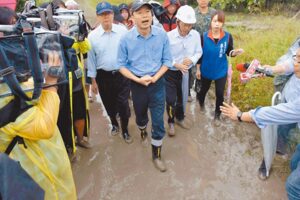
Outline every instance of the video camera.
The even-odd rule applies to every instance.
[[[27,21],[31,22],[34,27],[40,28],[42,27],[48,30],[56,31],[67,32],[66,34],[72,37],[78,41],[83,41],[87,36],[91,28],[88,22],[85,19],[83,10],[71,10],[63,9],[59,8],[59,9],[55,8],[51,2],[46,8],[47,9],[41,8],[34,8],[30,10],[26,10],[28,11],[21,14],[27,17]]]
[[[0,98],[13,95],[18,96],[26,101],[37,100],[41,93],[42,88],[49,87],[49,85],[45,85],[45,77],[49,75],[58,77],[58,85],[60,84],[67,83],[67,73],[68,69],[66,67],[64,51],[72,46],[74,39],[63,37],[59,32],[34,29],[33,28],[29,29],[29,25],[25,19],[20,18],[16,25],[0,25],[0,32],[4,32],[4,36],[0,38],[0,83],[5,83],[8,85],[9,89],[0,94]],[[49,52],[54,52],[58,55],[61,62],[59,66],[55,66],[55,69],[48,65],[48,58]],[[33,90],[33,94],[30,98],[26,93]]]

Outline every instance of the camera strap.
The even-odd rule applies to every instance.
[[[16,96],[20,98],[28,100],[28,98],[26,94],[25,94],[20,86],[20,85],[16,77],[15,73],[6,73],[3,77],[3,78],[5,82],[9,87],[12,93]],[[4,70],[9,68],[13,68],[14,67],[10,67],[9,64],[8,59],[5,52],[4,53],[4,49],[0,46],[0,70]]]
[[[20,115],[31,107],[33,106],[25,103],[25,101],[22,101],[19,97],[15,97],[15,98],[2,108],[0,110],[0,127],[2,127],[6,125],[11,122],[14,122],[17,118]],[[5,152],[8,156],[12,150],[17,143],[22,144],[23,144],[26,149],[26,146],[22,137],[18,136],[17,136],[13,138],[13,139],[10,143],[5,151]]]
[[[31,101],[33,100],[37,100],[39,97],[41,93],[44,81],[42,72],[40,59],[38,47],[35,36],[34,32],[29,32],[31,33],[23,33],[23,37],[25,42],[25,47],[28,51],[28,57],[31,59],[28,59],[29,67],[31,70],[34,81],[34,88],[33,95]]]
[[[23,144],[26,149],[27,147],[25,143],[23,138],[19,136],[15,136],[17,137],[14,137],[12,141],[10,143],[5,151],[5,154],[9,155],[13,149],[14,147],[17,143],[19,144]]]
[[[31,33],[25,33],[23,34],[23,38],[25,42],[25,48],[27,52],[29,67],[31,70],[32,75],[34,80],[34,89],[32,98],[29,98],[25,93],[21,87],[19,83],[15,74],[16,73],[6,73],[3,77],[3,78],[5,82],[9,87],[13,95],[18,97],[26,101],[28,101],[28,103],[34,103],[34,101],[38,99],[41,93],[42,88],[43,84],[43,77],[41,69],[40,58],[38,53],[38,49],[34,33],[30,32]],[[0,69],[1,71],[13,68],[12,66],[9,66],[9,61],[5,52],[3,48],[0,45]]]

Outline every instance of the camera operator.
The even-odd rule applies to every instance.
[[[54,74],[48,73],[45,77],[45,84],[49,86],[42,90],[40,97],[36,102],[31,102],[32,106],[26,109],[13,121],[4,125],[0,129],[0,152],[5,152],[15,138],[21,138],[15,146],[11,150],[10,157],[20,162],[22,167],[45,192],[45,199],[76,199],[76,192],[70,164],[61,136],[57,126],[57,121],[60,101],[57,92],[57,87],[55,86],[58,77]],[[60,67],[61,59],[56,51],[50,51],[47,56],[50,68]],[[19,97],[8,96],[0,99],[0,112],[3,117],[6,106]],[[0,95],[11,89],[4,83],[0,83]],[[1,18],[2,24],[9,24],[9,21],[5,21]],[[29,81],[22,85],[28,85],[33,84]],[[2,8],[0,6],[0,14]]]

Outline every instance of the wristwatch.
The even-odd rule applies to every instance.
[[[237,114],[237,118],[239,122],[242,122],[242,119],[241,118],[243,114],[243,112],[239,111]]]
[[[62,67],[60,66],[50,66],[47,71],[47,75],[53,77],[57,78],[61,76],[62,71]]]

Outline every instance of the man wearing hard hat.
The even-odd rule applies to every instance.
[[[189,129],[190,125],[184,119],[184,112],[182,86],[182,76],[188,73],[189,68],[196,64],[198,60],[202,54],[201,42],[199,32],[192,30],[192,26],[196,23],[195,13],[192,7],[186,5],[181,7],[180,7],[176,15],[177,21],[177,28],[169,32],[168,33],[171,48],[171,52],[173,61],[172,66],[165,74],[166,84],[166,98],[169,128],[168,131],[169,136],[174,136],[175,132],[174,123],[176,117],[176,123],[181,127],[185,129]]]

